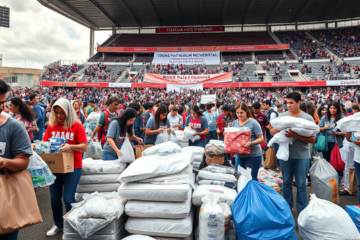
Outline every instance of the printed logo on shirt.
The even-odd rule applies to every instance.
[[[201,123],[191,123],[190,121],[189,126],[193,129],[201,129]]]
[[[0,156],[3,156],[5,154],[6,144],[5,142],[0,142]]]
[[[51,132],[52,138],[63,138],[73,141],[74,139],[74,133],[68,132],[57,132],[53,131]]]

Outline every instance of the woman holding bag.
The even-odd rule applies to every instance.
[[[146,128],[144,141],[145,145],[151,144],[155,144],[158,134],[166,131],[169,135],[171,131],[169,120],[167,118],[168,113],[166,105],[161,105],[156,111],[155,115],[152,117],[150,117],[146,125]]]
[[[71,204],[76,202],[75,199],[75,194],[77,186],[81,176],[82,168],[82,152],[87,151],[87,139],[84,128],[78,118],[76,113],[71,104],[66,98],[61,98],[56,101],[52,107],[49,119],[49,124],[42,141],[48,142],[50,138],[67,138],[67,143],[62,144],[61,151],[64,152],[74,152],[74,172],[63,174],[53,173],[56,177],[54,184],[50,185],[51,206],[53,214],[54,226],[47,232],[46,236],[54,236],[63,229],[63,201],[65,205],[66,212],[70,211],[72,207]]]
[[[250,154],[236,154],[235,163],[235,168],[237,171],[239,163],[244,170],[249,167],[251,170],[252,179],[257,181],[258,179],[257,177],[259,168],[260,168],[262,157],[262,150],[260,144],[264,142],[263,132],[260,125],[257,120],[256,120],[251,117],[252,115],[247,105],[243,102],[236,104],[235,109],[236,115],[238,119],[233,122],[232,127],[245,127],[250,129],[251,135],[251,142],[242,143],[244,147],[251,147]]]
[[[133,125],[137,117],[136,111],[132,108],[128,108],[118,117],[111,121],[107,134],[106,139],[103,150],[103,160],[116,160],[122,155],[121,148],[125,140],[125,137],[129,137],[129,139],[137,142],[141,144],[143,139],[135,136],[134,127]]]
[[[194,142],[190,141],[189,142],[189,146],[196,146],[205,148],[206,142],[206,136],[209,132],[208,127],[208,123],[206,119],[203,115],[198,106],[197,105],[193,105],[190,111],[191,115],[187,117],[185,126],[190,128],[196,131],[196,133],[194,133],[194,136],[199,135],[200,139]]]

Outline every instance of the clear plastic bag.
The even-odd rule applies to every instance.
[[[95,112],[91,112],[87,118],[86,120],[87,122],[91,122],[98,123],[100,118],[100,115],[102,114]]]
[[[203,203],[201,207],[199,219],[199,240],[213,240],[224,239],[225,235],[225,217],[223,208],[218,204],[219,197],[210,193],[201,199]]]
[[[89,158],[96,159],[102,159],[103,155],[101,143],[100,142],[96,142],[92,140],[91,139],[88,145],[87,155]]]
[[[200,140],[201,137],[198,135],[194,136],[193,134],[197,132],[196,131],[188,127],[187,126],[184,130],[184,135],[186,139],[188,139],[193,142]]]
[[[119,157],[119,162],[124,163],[132,162],[135,161],[135,157],[134,153],[133,148],[128,137],[126,137],[124,143],[123,142],[120,152],[121,150],[122,155],[120,156]]]
[[[49,186],[53,184],[56,178],[52,173],[48,166],[37,153],[33,151],[33,155],[30,156],[29,161],[28,168],[24,169],[29,171],[31,176],[34,188],[43,187]]]
[[[155,145],[160,144],[165,142],[170,141],[170,137],[166,130],[162,131],[164,132],[158,134],[156,138]]]

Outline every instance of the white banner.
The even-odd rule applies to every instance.
[[[202,95],[201,98],[201,102],[200,102],[201,104],[214,103],[216,102],[216,94],[211,94],[209,95]]]
[[[216,65],[220,63],[220,51],[210,51],[206,52],[156,52],[154,53],[154,57],[152,63],[153,65],[158,64],[184,64],[188,65],[201,64],[209,64]]]
[[[184,85],[168,84],[167,85],[167,92],[173,91],[175,90],[177,92],[182,92],[186,90],[187,89],[195,90],[199,90],[203,91],[203,84],[198,84]]]
[[[131,88],[131,83],[109,83],[109,87],[115,87],[113,88],[117,87],[120,87]]]
[[[330,80],[326,81],[326,86],[345,86],[360,85],[360,81],[359,79],[356,79],[352,80]]]

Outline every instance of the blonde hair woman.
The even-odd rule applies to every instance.
[[[53,214],[54,226],[47,232],[47,236],[53,236],[63,230],[63,225],[62,198],[65,205],[66,211],[67,212],[71,210],[71,204],[76,202],[75,199],[75,194],[77,186],[81,176],[82,166],[82,152],[87,150],[87,139],[84,128],[78,118],[76,113],[68,99],[60,98],[53,104],[49,118],[49,124],[42,141],[49,141],[49,138],[63,138],[67,139],[67,143],[64,143],[61,148],[61,152],[74,152],[74,172],[63,174],[54,174],[56,177],[54,184],[50,186],[51,205]]]

